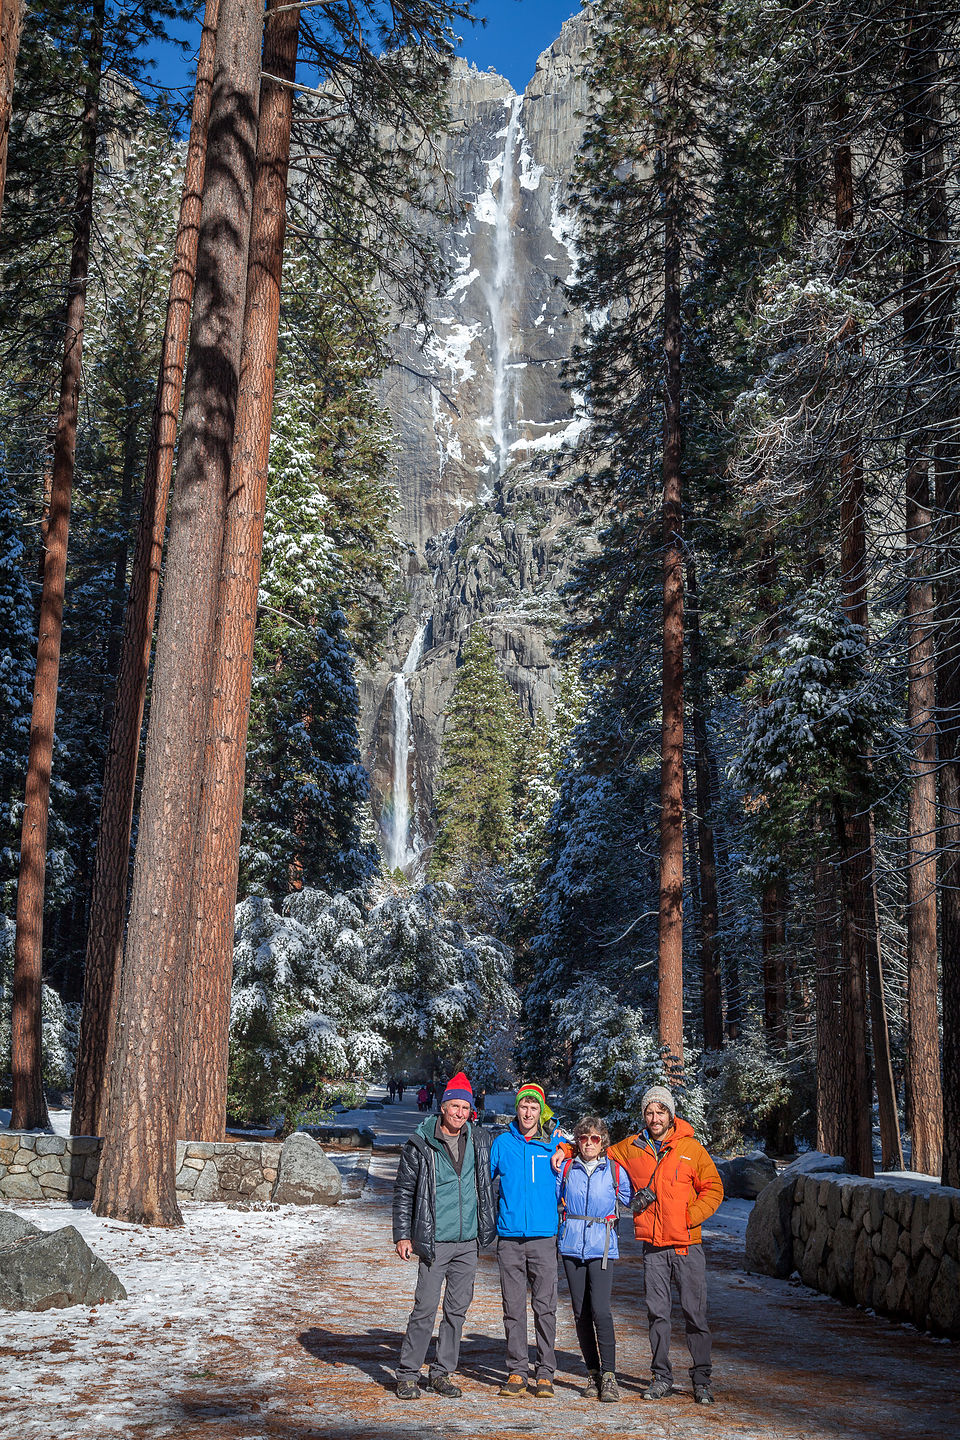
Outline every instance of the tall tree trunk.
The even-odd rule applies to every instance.
[[[64,354],[56,427],[43,576],[16,911],[15,962],[12,1013],[12,1129],[50,1127],[42,1083],[41,1021],[43,925],[48,820],[70,515],[75,458],[87,276],[92,222],[95,158],[99,115],[105,0],[97,0],[91,16],[87,53],[88,76],[85,88],[66,313]]]
[[[939,1175],[942,1161],[942,1101],[937,1004],[936,706],[931,565],[930,464],[934,441],[924,415],[926,382],[930,377],[930,341],[924,234],[926,219],[924,152],[927,141],[930,79],[923,40],[911,34],[905,61],[903,167],[904,223],[909,255],[904,278],[904,355],[907,380],[904,421],[906,473],[905,488],[905,565],[909,580],[906,601],[907,627],[907,720],[913,743],[907,824],[907,940],[908,1020],[907,1063],[910,1087],[911,1166],[915,1170]]]
[[[199,51],[190,132],[164,334],[111,725],[105,765],[99,832],[92,886],[84,979],[84,994],[71,1126],[74,1134],[99,1134],[105,1098],[106,1061],[110,1053],[120,977],[137,765],[172,470],[195,279],[219,0],[207,0]]]
[[[870,942],[867,921],[867,906],[873,868],[868,814],[850,803],[836,814],[840,869],[842,972],[840,991],[841,1069],[842,1078],[838,1124],[839,1147],[851,1172],[872,1176],[871,1087],[867,1037],[866,990],[867,949]],[[855,436],[845,438],[839,459],[840,496],[840,579],[844,612],[848,620],[866,634],[866,530],[864,476]],[[845,103],[840,101],[836,110],[838,138],[834,151],[835,220],[840,237],[840,270],[848,273],[853,261],[854,196],[851,146],[845,137],[848,121]]]
[[[837,903],[834,866],[828,858],[820,856],[814,866],[815,923],[814,936],[815,962],[816,1067],[816,1145],[821,1152],[835,1156],[839,1149],[839,1102],[841,1078],[839,1005],[840,993],[840,968],[837,947]],[[822,818],[815,831],[823,833]]]
[[[709,747],[706,717],[705,682],[700,641],[699,591],[694,557],[689,553],[686,563],[687,588],[691,603],[687,610],[691,668],[695,689],[692,717],[695,759],[697,851],[699,862],[701,902],[700,907],[700,940],[703,1040],[706,1050],[719,1050],[723,1044],[723,1021],[718,939],[719,929],[719,910]]]
[[[189,935],[191,879],[209,715],[222,545],[237,397],[257,128],[262,12],[255,0],[220,0],[195,293],[176,484],[173,495],[128,931],[112,1051],[104,1139],[94,1205],[96,1213],[143,1223],[180,1224],[174,1185],[180,1018]]]
[[[192,924],[182,1035],[181,1124],[184,1135],[206,1140],[222,1139],[226,1112],[228,1044],[235,912],[256,617],[261,562],[278,334],[293,90],[266,77],[294,81],[299,29],[299,10],[285,8],[273,13],[280,0],[271,0],[266,19],[257,155],[239,394],[220,583],[220,600],[210,722],[197,841]]]
[[[12,115],[15,72],[24,17],[24,0],[0,0],[0,216],[2,211],[7,170],[9,135]]]
[[[939,439],[934,454],[938,524],[938,567],[942,575],[937,587],[937,709],[940,797],[941,988],[943,1036],[942,1061],[943,1125],[942,1184],[960,1188],[960,582],[960,437],[957,433],[956,399],[958,382],[954,325],[956,299],[955,260],[949,226],[939,55],[932,57],[927,110],[928,129],[924,153],[926,182],[928,267],[927,284],[933,370],[940,390]]]
[[[663,313],[664,374],[663,475],[663,613],[658,958],[659,965],[658,1020],[660,1044],[668,1050],[675,1064],[683,1065],[683,876],[684,600],[682,560],[681,437],[682,348],[680,219],[675,144],[670,139],[663,151],[664,234],[663,249],[664,294]]]

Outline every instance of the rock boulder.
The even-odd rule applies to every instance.
[[[0,1247],[0,1307],[12,1310],[39,1311],[82,1304],[90,1306],[128,1298],[124,1287],[109,1267],[93,1253],[79,1232],[71,1225],[48,1233],[31,1226],[29,1232]]]
[[[717,1168],[723,1182],[725,1197],[751,1199],[757,1197],[760,1193],[776,1176],[776,1167],[773,1161],[762,1152],[757,1151],[747,1155],[717,1162]]]
[[[342,1197],[342,1181],[339,1172],[314,1139],[304,1132],[297,1132],[287,1138],[282,1147],[277,1182],[272,1199],[277,1204],[337,1204]]]

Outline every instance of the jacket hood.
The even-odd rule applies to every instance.
[[[550,1137],[546,1136],[541,1129],[533,1137],[525,1138],[521,1133],[516,1121],[512,1121],[508,1127],[508,1132],[515,1140],[524,1145],[537,1145],[551,1153],[554,1147]]]
[[[429,1145],[438,1149],[443,1147],[444,1142],[436,1137],[436,1128],[439,1123],[439,1116],[429,1116],[416,1127],[415,1134],[420,1136]],[[472,1127],[469,1121],[463,1127],[469,1141],[472,1132]]]
[[[678,1116],[674,1122],[672,1130],[666,1139],[664,1144],[669,1148],[682,1139],[690,1137],[695,1138],[695,1132],[689,1122]],[[642,1148],[650,1143],[645,1131],[640,1131],[632,1143]]]

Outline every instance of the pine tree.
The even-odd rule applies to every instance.
[[[443,738],[443,760],[437,791],[437,832],[430,863],[430,875],[437,878],[503,868],[509,858],[513,825],[513,790],[521,716],[516,700],[499,671],[493,646],[480,624],[473,625],[463,649]]]

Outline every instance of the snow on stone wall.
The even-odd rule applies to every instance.
[[[835,1297],[945,1335],[960,1336],[960,1192],[919,1177],[880,1175],[873,1179],[836,1172],[843,1164],[835,1159],[815,1173],[786,1170],[761,1193],[748,1224],[746,1240],[747,1268],[784,1277],[796,1271],[805,1285]]]

